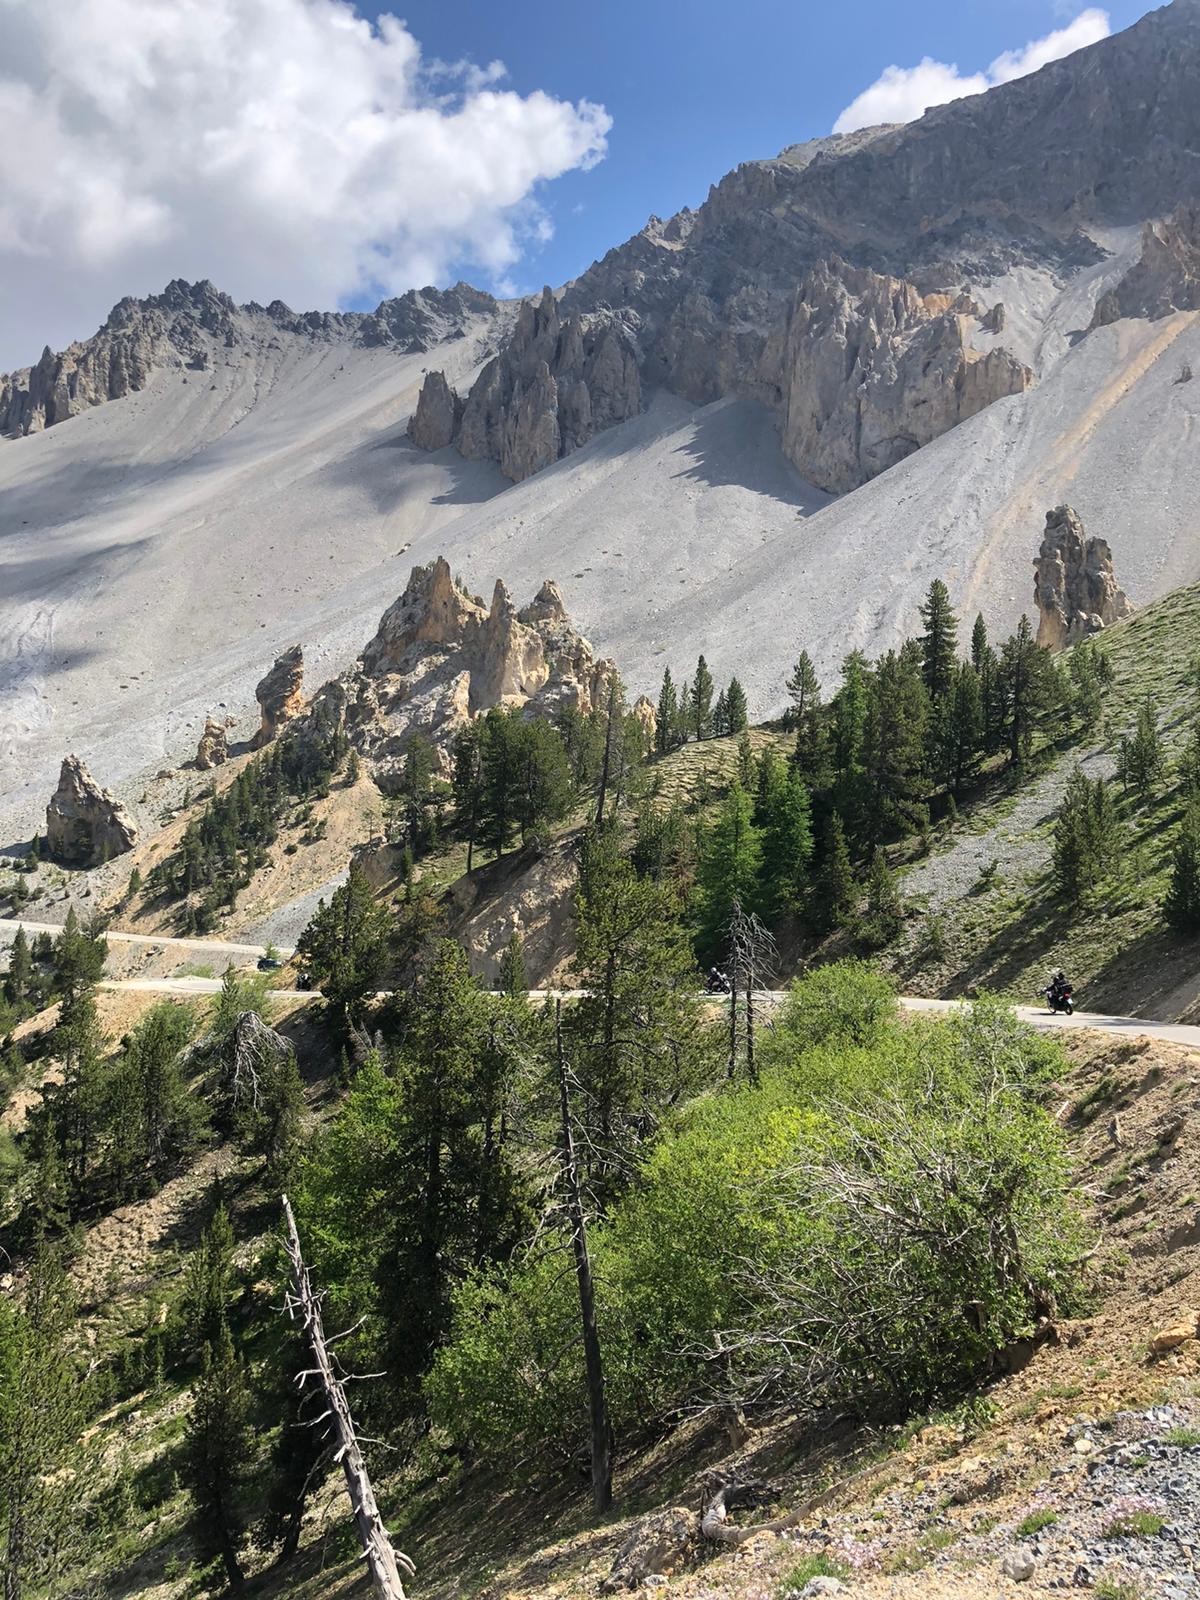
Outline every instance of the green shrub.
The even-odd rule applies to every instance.
[[[1019,1537],[1031,1537],[1044,1529],[1055,1525],[1059,1520],[1058,1514],[1048,1508],[1040,1508],[1030,1513],[1017,1525],[1016,1532]]]
[[[895,988],[889,978],[864,961],[849,960],[820,968],[793,983],[775,1022],[767,1054],[794,1053],[816,1046],[870,1045],[877,1040],[896,1014]]]

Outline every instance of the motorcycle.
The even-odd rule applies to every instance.
[[[729,979],[725,974],[714,968],[706,976],[706,992],[710,994],[728,994],[730,987]]]
[[[1055,1014],[1062,1012],[1068,1015],[1072,1015],[1074,1010],[1073,1003],[1074,988],[1070,983],[1060,985],[1052,984],[1043,992],[1051,1012]]]

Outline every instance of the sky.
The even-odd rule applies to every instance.
[[[171,277],[209,278],[240,300],[282,298],[298,309],[372,305],[383,295],[462,277],[503,295],[566,282],[648,219],[702,203],[710,185],[740,161],[773,155],[790,143],[879,120],[910,120],[928,104],[987,89],[1134,22],[1146,0],[924,0],[917,8],[883,0],[787,3],[782,0],[555,0],[390,0],[0,0],[0,118],[11,133],[0,146],[0,372],[92,332],[120,296],[157,292]]]

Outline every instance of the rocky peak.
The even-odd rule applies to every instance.
[[[404,592],[384,614],[356,669],[318,696],[313,713],[335,710],[344,717],[348,733],[385,788],[402,767],[407,741],[417,733],[433,742],[444,770],[449,772],[454,735],[476,717],[498,705],[525,710],[529,715],[550,715],[562,705],[587,713],[600,701],[614,666],[596,659],[590,645],[573,626],[556,583],[544,581],[532,603],[518,610],[505,583],[497,579],[489,607],[456,584],[443,557],[427,566],[414,568]]]
[[[1035,566],[1034,596],[1040,617],[1037,642],[1050,650],[1062,650],[1130,615],[1133,608],[1115,578],[1111,549],[1104,539],[1086,536],[1082,520],[1072,507],[1064,505],[1047,512],[1045,531]]]
[[[441,371],[430,371],[423,382],[416,409],[410,418],[407,429],[408,436],[419,448],[431,451],[445,448],[453,442],[463,416],[463,402]]]
[[[226,724],[208,715],[198,745],[194,763],[198,770],[205,771],[225,763],[229,757]]]
[[[99,865],[131,849],[139,835],[133,820],[111,793],[98,785],[80,756],[70,754],[63,759],[57,788],[46,809],[46,842],[50,857],[66,866],[85,869]]]
[[[637,356],[627,335],[610,311],[602,311],[589,318],[562,318],[553,292],[547,286],[539,300],[523,302],[505,349],[485,366],[462,404],[441,373],[427,375],[409,430],[410,438],[427,448],[442,448],[448,427],[464,458],[496,460],[507,477],[518,482],[578,448],[595,434],[640,412],[642,400]]]
[[[257,750],[273,740],[282,725],[295,719],[303,709],[303,649],[297,643],[277,657],[271,669],[257,685],[255,694],[261,710],[261,725],[250,746]]]

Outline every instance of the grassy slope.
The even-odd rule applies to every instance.
[[[1050,869],[1054,815],[1066,778],[1078,760],[1092,776],[1112,773],[1121,736],[1130,731],[1147,694],[1156,702],[1161,735],[1171,764],[1187,734],[1197,701],[1186,674],[1200,647],[1200,586],[1182,589],[1100,637],[1099,645],[1114,666],[1115,681],[1105,697],[1102,728],[1094,738],[1044,750],[1026,776],[1009,775],[963,811],[957,823],[937,837],[932,856],[908,869],[903,886],[916,916],[889,957],[907,989],[951,996],[983,987],[1002,989],[1027,1002],[1037,992],[1048,969],[1061,965],[1077,980],[1082,1006],[1173,1020],[1198,1014],[1197,947],[1177,941],[1163,925],[1159,909],[1168,879],[1172,834],[1181,809],[1171,770],[1157,800],[1144,808],[1124,802],[1128,844],[1120,868],[1085,910],[1072,916],[1058,892]],[[930,949],[930,917],[938,918],[944,955]],[[990,883],[985,870],[995,862]]]

